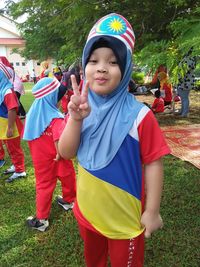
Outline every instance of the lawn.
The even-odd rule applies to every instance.
[[[30,154],[26,142],[22,141],[23,148],[25,153],[27,177],[10,184],[4,182],[6,177],[1,174],[0,186],[0,267],[34,267],[38,266],[47,267],[84,267],[83,252],[83,245],[78,232],[77,225],[72,212],[64,212],[57,204],[54,199],[50,219],[50,226],[47,232],[42,233],[30,230],[26,226],[25,221],[27,217],[35,214],[35,179]],[[165,173],[165,177],[163,197],[161,211],[165,224],[163,229],[153,234],[151,239],[147,240],[146,247],[145,267],[196,267],[200,266],[200,262],[199,247],[200,247],[199,236],[200,218],[199,213],[199,177],[200,171],[189,163],[180,160],[172,156],[168,156],[164,158]],[[166,125],[183,124],[200,123],[200,92],[193,91],[191,96],[192,102],[191,107],[191,116],[187,119],[180,119],[173,116],[175,115],[165,115],[157,117],[161,126]],[[33,99],[29,90],[32,84],[26,84],[26,93],[21,99],[27,111]],[[53,199],[61,192],[60,184],[58,183]],[[11,164],[7,156],[5,166],[1,169],[1,173]],[[147,101],[152,101],[149,97]]]

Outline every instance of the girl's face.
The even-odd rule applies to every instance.
[[[92,91],[99,95],[107,95],[114,91],[116,87],[117,87],[121,80],[121,72],[115,56],[111,48],[102,47],[97,49],[93,51],[87,64],[85,70],[85,74],[86,78],[89,82],[89,87],[90,87]]]

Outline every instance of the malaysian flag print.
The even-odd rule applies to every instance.
[[[93,27],[89,33],[87,41],[92,38],[99,35],[109,35],[119,39],[123,42],[124,42],[131,52],[133,50],[135,42],[135,36],[132,28],[129,22],[122,16],[118,14],[113,13],[104,17],[97,21],[97,22]]]

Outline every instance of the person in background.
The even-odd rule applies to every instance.
[[[167,106],[172,104],[172,85],[169,80],[168,76],[165,72],[161,72],[159,73],[158,74],[158,79],[160,83],[160,89],[161,97],[162,97],[164,101],[164,105]]]
[[[16,73],[13,67],[10,63],[6,57],[2,56],[0,56],[0,62],[1,62],[8,68],[11,75],[12,76],[10,80],[14,87],[14,92],[16,93],[18,100],[19,103],[18,114],[22,120],[23,119],[24,119],[26,115],[26,112],[20,100],[21,96],[25,94],[24,86],[20,78]]]
[[[52,79],[53,75],[49,69],[49,62],[48,61],[44,61],[42,62],[41,63],[41,68],[40,79],[46,77],[51,77]]]
[[[194,73],[196,66],[196,62],[198,57],[192,55],[193,50],[193,46],[183,58],[179,65],[180,70],[185,70],[183,77],[180,73],[179,76],[179,82],[177,86],[177,92],[181,99],[181,107],[180,116],[183,117],[187,117],[189,113],[189,98],[190,92],[194,87],[195,76]]]
[[[150,237],[153,232],[164,225],[159,213],[163,180],[163,170],[162,157],[170,152],[157,121],[152,111],[142,103],[137,101],[133,95],[128,92],[128,85],[131,78],[132,68],[132,53],[135,41],[134,33],[130,24],[124,17],[118,14],[112,13],[100,19],[92,28],[87,39],[82,56],[84,79],[84,86],[81,93],[73,75],[72,78],[72,85],[74,93],[68,105],[69,117],[58,143],[59,152],[62,157],[69,159],[77,155],[78,163],[77,196],[73,210],[79,226],[80,232],[84,242],[84,254],[87,267],[107,266],[108,256],[112,267],[143,266],[144,254],[144,237]]]
[[[134,80],[132,78],[129,83],[128,90],[129,92],[133,94],[137,92],[137,86]]]
[[[53,75],[58,79],[56,80],[61,81],[62,77],[62,71],[60,67],[56,67],[54,68],[53,69]]]
[[[35,84],[37,83],[37,79],[35,71],[35,69],[33,69],[32,72],[31,77],[33,81],[34,85]]]
[[[149,85],[151,89],[156,88],[160,89],[160,82],[158,78],[158,74],[161,72],[163,72],[167,74],[168,72],[167,68],[164,64],[160,64],[162,65],[159,65],[152,79],[152,80]]]
[[[15,180],[26,176],[24,160],[24,155],[23,151],[21,147],[21,140],[20,135],[23,125],[18,116],[17,115],[18,105],[18,101],[13,89],[13,85],[10,81],[12,74],[8,68],[4,64],[0,63],[0,140],[4,142],[6,146],[13,165],[4,172],[4,174],[13,174],[5,182],[12,182]]]
[[[154,94],[155,95],[155,99],[151,107],[152,111],[155,113],[160,113],[164,112],[164,101],[162,97],[161,98],[160,90],[156,90]]]
[[[10,81],[13,85],[14,87],[14,91],[18,99],[18,103],[19,105],[17,115],[22,119],[24,119],[26,115],[26,112],[21,102],[20,101],[20,97],[25,94],[23,83],[22,84],[21,80],[14,70],[14,68],[13,67],[5,56],[0,56],[0,62],[5,65],[7,69],[8,69],[11,76]],[[3,166],[5,163],[4,156],[5,158],[5,152],[3,146],[3,141],[0,141],[0,167],[4,167]],[[13,170],[15,166],[11,166],[11,170]]]
[[[61,180],[62,192],[62,196],[57,196],[57,202],[63,209],[68,210],[72,209],[76,193],[75,182],[75,173],[72,161],[61,158],[58,152],[57,147],[61,129],[64,127],[64,117],[57,107],[58,103],[65,92],[61,86],[59,81],[55,78],[50,78],[46,77],[39,80],[36,85],[31,89],[35,99],[28,112],[26,117],[23,135],[23,139],[27,141],[29,146],[35,172],[36,182],[36,216],[31,216],[27,219],[27,223],[30,228],[40,231],[45,231],[49,225],[49,219],[52,202],[53,193],[57,183],[57,179]]]
[[[63,73],[66,73],[66,77],[68,77],[68,79],[66,79],[66,83],[68,87],[68,89],[67,91],[61,100],[61,107],[64,114],[67,114],[68,112],[68,104],[72,95],[73,95],[73,90],[70,78],[71,75],[74,74],[76,78],[77,84],[79,85],[79,89],[81,92],[83,80],[82,72],[82,68],[80,64],[77,65],[73,66],[71,69]]]

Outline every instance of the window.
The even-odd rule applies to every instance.
[[[20,63],[18,62],[16,62],[16,66],[20,66]]]
[[[26,63],[24,62],[22,62],[22,66],[26,66]]]

